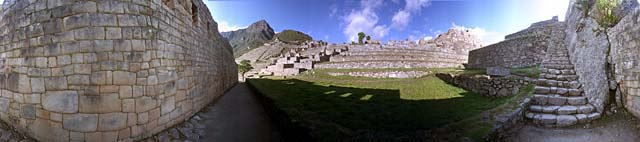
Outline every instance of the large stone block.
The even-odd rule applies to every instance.
[[[64,114],[63,117],[63,128],[74,131],[81,132],[92,132],[97,130],[98,124],[98,114]]]
[[[174,110],[175,108],[175,100],[173,96],[165,98],[162,102],[161,109],[162,114],[165,114],[170,112]]]
[[[10,103],[10,100],[5,98],[0,98],[0,112],[8,112]]]
[[[135,99],[136,107],[136,112],[144,112],[152,109],[156,107],[156,100],[151,97],[144,96]]]
[[[101,113],[120,112],[121,110],[121,100],[119,99],[119,95],[116,93],[112,93],[110,94],[101,94],[96,96],[90,95],[81,95],[79,100],[80,112],[83,113]]]
[[[68,86],[67,87],[67,82],[66,77],[47,77],[45,81],[46,86],[46,90],[51,90],[55,91],[60,90],[66,90]]]
[[[44,109],[50,111],[62,113],[74,113],[78,111],[78,95],[76,91],[47,91],[42,98],[42,104]]]
[[[99,117],[99,125],[98,130],[101,131],[111,131],[118,130],[122,129],[126,127],[127,118],[127,114],[125,113],[107,113],[105,114],[100,114]]]
[[[113,81],[114,85],[135,85],[136,83],[136,75],[135,73],[119,71],[115,71],[114,73],[113,71]]]

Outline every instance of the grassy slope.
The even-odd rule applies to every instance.
[[[436,128],[462,120],[474,117],[487,110],[503,104],[507,99],[492,100],[445,83],[433,75],[417,79],[376,79],[342,76],[336,77],[328,76],[321,70],[312,75],[307,75],[292,79],[266,79],[250,80],[249,82],[265,94],[274,99],[277,105],[290,115],[292,119],[312,129],[312,135],[320,141],[412,141],[422,139],[420,131]]]

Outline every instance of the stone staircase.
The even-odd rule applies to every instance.
[[[531,104],[526,112],[525,117],[532,120],[537,124],[548,127],[560,127],[573,125],[575,124],[589,122],[600,117],[601,115],[592,104],[590,104],[584,95],[573,65],[570,61],[567,49],[562,46],[548,48],[546,58],[542,63],[540,78],[536,81],[535,92]]]

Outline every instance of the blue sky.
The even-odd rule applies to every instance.
[[[433,37],[453,27],[469,29],[475,33],[487,44],[494,43],[503,39],[504,35],[516,32],[527,27],[534,22],[550,19],[553,16],[559,16],[563,20],[570,0],[208,0],[204,1],[208,6],[221,31],[228,31],[246,27],[256,21],[263,19],[268,21],[275,31],[280,31],[286,29],[292,29],[301,31],[310,35],[316,40],[323,40],[336,43],[349,42],[354,39],[357,32],[362,31],[373,37],[384,41],[391,40],[402,40],[406,39],[415,40],[427,37]]]

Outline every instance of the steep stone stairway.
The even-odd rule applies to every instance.
[[[549,127],[560,127],[574,125],[574,124],[588,122],[598,118],[602,115],[597,112],[594,106],[589,103],[582,90],[573,66],[569,59],[568,51],[563,45],[556,47],[549,47],[546,58],[542,64],[540,77],[536,83],[535,92],[532,103],[525,114],[526,118],[533,120],[534,123]]]

